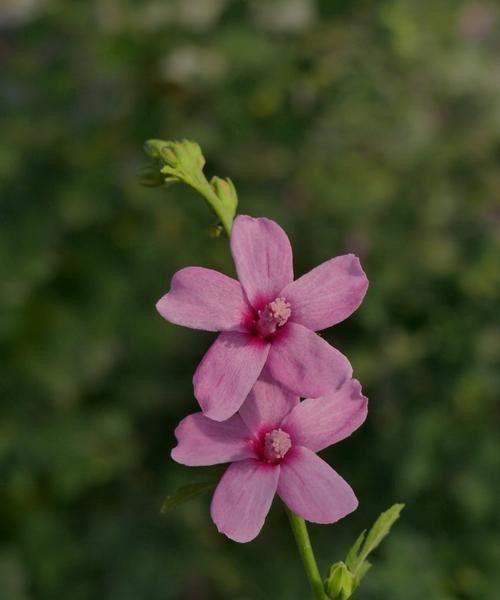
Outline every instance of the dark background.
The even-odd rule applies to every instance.
[[[179,485],[206,477],[202,470],[178,466],[169,459],[176,422],[196,407],[191,384],[192,371],[215,336],[166,324],[153,309],[177,268],[198,264],[234,273],[226,239],[207,235],[213,220],[202,199],[183,187],[147,189],[137,183],[145,138],[192,138],[200,143],[207,158],[207,174],[231,177],[239,190],[240,212],[275,218],[291,236],[298,275],[338,253],[357,252],[371,282],[362,309],[325,335],[349,356],[370,400],[369,421],[353,436],[324,455],[356,489],[361,508],[338,525],[310,527],[323,573],[331,562],[341,559],[357,534],[394,501],[407,502],[402,518],[375,558],[375,565],[358,592],[359,600],[494,600],[500,596],[499,478],[500,232],[500,8],[496,2],[297,0],[232,1],[228,0],[2,0],[0,7],[0,391],[0,596],[6,600],[161,600],[303,600],[309,592],[282,508],[277,501],[258,540],[241,546],[218,535],[209,517],[209,494],[161,517],[162,499]]]

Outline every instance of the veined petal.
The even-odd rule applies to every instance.
[[[283,288],[293,281],[292,251],[288,237],[281,227],[273,221],[265,218],[254,218],[240,214],[235,220],[232,228],[231,239],[231,249],[239,279],[249,301],[256,310],[260,309],[267,303],[275,299]]]
[[[352,489],[343,478],[339,475],[324,461],[309,449],[299,446],[294,446],[288,453],[285,461],[281,464],[280,476],[278,486],[278,494],[285,504],[294,512],[306,520],[317,523],[334,523],[356,509],[358,505],[357,499]]]
[[[294,444],[304,446],[315,452],[319,451],[351,435],[366,419],[368,399],[362,394],[360,383],[354,379],[349,381],[339,389],[319,398],[305,400],[295,407],[284,420],[283,424],[292,436]]]
[[[208,331],[245,330],[243,323],[251,310],[244,295],[243,290],[239,282],[221,273],[210,269],[198,267],[188,267],[177,272],[172,279],[170,291],[159,300],[156,306],[158,311],[166,320],[179,325]]]
[[[281,422],[299,402],[298,396],[292,394],[286,390],[275,381],[266,372],[265,368],[241,408],[239,414],[249,430],[252,434],[257,435],[263,428],[270,429],[280,426]]]
[[[254,539],[260,531],[271,506],[274,495],[276,491],[281,467],[262,463],[256,460],[247,460],[234,463],[226,470],[214,493],[211,505],[211,516],[219,532],[224,534],[231,539],[238,542],[248,542]]]
[[[358,258],[352,254],[334,258],[318,266],[283,289],[280,293],[292,306],[291,319],[314,331],[325,329],[342,321],[351,315],[360,306],[368,287],[368,280],[361,266]]]
[[[237,412],[245,400],[260,374],[265,363],[269,352],[269,343],[244,333],[236,332],[223,332],[217,338],[203,358],[196,371],[193,378],[194,394],[206,416],[217,421],[224,421]]]
[[[296,323],[287,323],[282,332],[273,341],[267,363],[267,367],[273,378],[292,392],[303,397],[318,397],[338,388],[352,376],[352,368],[347,358],[340,352],[312,331]]]
[[[190,466],[204,466],[237,461],[252,457],[254,453],[250,440],[250,434],[241,417],[236,415],[223,422],[217,422],[209,419],[200,412],[187,416],[180,422],[175,431],[175,435],[179,444],[172,450],[171,455],[176,462]]]

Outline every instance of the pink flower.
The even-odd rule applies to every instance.
[[[269,219],[240,216],[234,221],[231,238],[231,249],[240,282],[218,272],[205,268],[191,267],[180,270],[173,277],[170,291],[157,302],[158,313],[171,322],[197,329],[222,332],[208,351],[196,371],[193,379],[195,395],[205,415],[217,421],[226,420],[239,409],[265,366],[276,381],[295,394],[304,397],[318,397],[339,386],[352,376],[352,369],[347,358],[315,333],[342,321],[355,311],[362,301],[369,284],[357,258],[351,254],[337,257],[325,262],[297,280],[293,281],[292,252],[289,239],[279,225]]]
[[[367,399],[362,395],[359,381],[351,380],[338,390],[320,398],[300,401],[269,379],[259,379],[238,413],[225,422],[212,421],[200,412],[190,415],[181,421],[175,432],[178,444],[171,452],[174,461],[190,466],[202,466],[232,462],[219,482],[212,499],[211,516],[219,531],[235,541],[246,542],[255,538],[261,530],[276,491],[287,507],[306,520],[318,523],[332,523],[342,518],[357,508],[358,502],[350,486],[325,462],[315,453],[347,437],[363,423],[367,414]]]

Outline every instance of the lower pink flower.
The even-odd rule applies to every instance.
[[[319,451],[347,437],[363,423],[367,414],[367,401],[357,380],[351,380],[339,389],[323,397],[301,401],[282,389],[269,379],[260,378],[238,413],[223,423],[210,420],[200,412],[190,415],[181,421],[175,432],[178,444],[172,451],[172,458],[179,463],[191,466],[204,466],[232,462],[216,488],[211,505],[211,516],[219,531],[235,541],[248,542],[255,538],[261,530],[276,492],[291,510],[306,520],[317,523],[333,523],[355,510],[359,505],[352,489],[329,465],[315,454]]]

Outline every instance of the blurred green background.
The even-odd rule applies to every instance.
[[[375,558],[376,565],[359,590],[359,600],[494,600],[500,597],[500,444],[499,440],[500,276],[500,7],[496,2],[297,0],[1,0],[0,5],[0,370],[0,598],[7,600],[113,599],[120,600],[303,600],[309,593],[283,510],[276,501],[261,536],[253,543],[239,546],[218,535],[208,515],[209,494],[161,517],[159,510],[166,495],[180,485],[205,478],[203,470],[183,468],[169,459],[176,422],[197,408],[190,385],[193,371],[214,336],[165,323],[153,309],[177,268],[198,264],[234,273],[226,239],[207,236],[213,219],[200,197],[180,186],[147,190],[138,184],[138,171],[146,162],[141,146],[148,137],[191,138],[200,143],[207,158],[207,173],[231,177],[239,189],[240,212],[276,218],[292,238],[298,275],[336,254],[358,253],[372,284],[361,310],[325,335],[349,356],[370,400],[369,420],[355,435],[324,455],[353,486],[360,500],[359,510],[336,526],[310,526],[322,569],[342,557],[358,533],[394,501],[408,503],[402,518]]]

